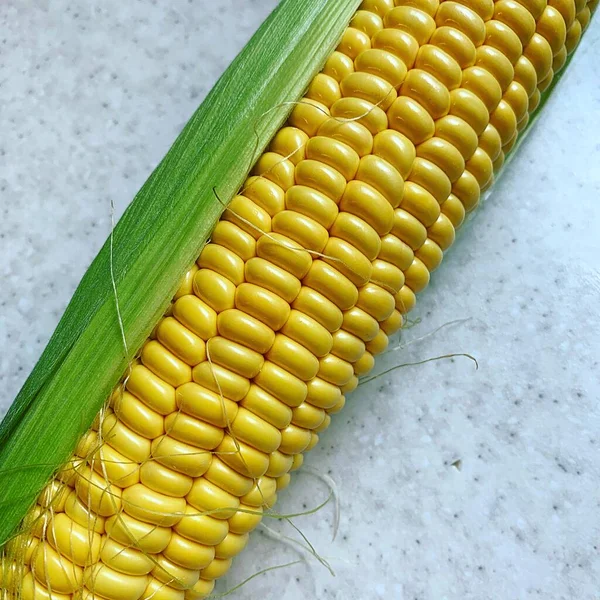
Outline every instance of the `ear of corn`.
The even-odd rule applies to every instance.
[[[0,488],[3,492],[0,523],[0,544],[5,542],[44,483],[69,454],[80,435],[85,431],[133,356],[164,311],[182,276],[193,262],[212,231],[225,203],[238,191],[256,154],[271,138],[290,109],[286,103],[297,99],[328,56],[359,2],[343,0],[284,0],[226,71],[127,210],[114,231],[114,275],[129,352],[125,357],[111,280],[109,239],[86,273],[49,344],[0,427]],[[13,473],[21,475],[16,482]]]
[[[289,482],[289,476],[345,402],[345,396],[370,369],[427,284],[468,213],[476,207],[542,101],[589,21],[590,3],[554,2],[399,0],[364,0],[336,48],[258,161],[239,194],[234,197],[169,306],[105,410],[81,440],[70,460],[48,485],[23,523],[23,533],[4,558],[3,589],[22,591],[23,597],[98,598],[119,600],[205,598],[247,542],[248,535]]]

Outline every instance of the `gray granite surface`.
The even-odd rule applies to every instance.
[[[600,25],[595,21],[542,118],[472,223],[464,230],[414,312],[422,321],[406,332],[401,343],[419,339],[444,324],[466,318],[386,356],[380,368],[452,353],[468,352],[479,360],[478,372],[470,360],[461,357],[401,369],[360,388],[308,458],[309,469],[299,474],[281,500],[281,512],[308,510],[328,498],[328,485],[318,474],[332,477],[340,500],[338,537],[331,542],[335,505],[293,520],[335,571],[335,578],[316,560],[289,543],[260,531],[218,589],[223,592],[261,569],[308,557],[304,563],[260,575],[231,596],[238,599],[439,600],[598,600],[600,596],[600,382],[598,372],[600,353]],[[275,5],[275,0],[165,1],[3,0],[0,4],[0,414],[8,407],[47,341],[77,283],[109,232],[111,198],[120,214],[225,67]],[[270,527],[301,540],[291,525],[272,521]]]

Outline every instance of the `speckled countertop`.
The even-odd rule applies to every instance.
[[[328,486],[314,472],[331,476],[337,487],[341,510],[338,537],[332,543],[333,503],[315,514],[293,520],[337,573],[334,577],[314,559],[257,577],[233,595],[239,599],[440,600],[598,600],[600,596],[600,315],[600,67],[600,25],[595,21],[542,118],[470,226],[465,229],[415,310],[422,322],[405,333],[403,343],[417,339],[454,320],[464,319],[387,356],[385,365],[413,362],[447,353],[468,352],[479,360],[478,372],[468,359],[460,358],[404,368],[366,385],[352,397],[306,462],[312,468],[298,475],[279,505],[282,513],[310,508],[327,498]],[[6,409],[38,357],[84,271],[109,233],[111,197],[121,213],[221,72],[277,2],[273,0],[169,1],[4,0],[0,5],[0,348],[0,414]],[[296,560],[302,555],[285,543],[258,532],[219,589],[226,590],[262,568]],[[298,538],[293,528],[272,522],[272,527]]]

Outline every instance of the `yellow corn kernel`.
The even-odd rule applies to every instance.
[[[485,38],[485,26],[483,21],[479,15],[469,8],[461,5],[455,2],[442,2],[435,16],[435,21],[438,27],[448,26],[453,27],[464,33],[473,43],[476,46],[480,46],[483,42]]]
[[[414,64],[419,47],[417,40],[409,33],[400,29],[386,28],[376,33],[372,39],[372,44],[373,48],[384,50],[393,54],[402,60],[407,69],[411,68]]]
[[[323,356],[330,351],[332,344],[332,340],[331,335],[328,330],[312,318],[303,312],[296,310],[292,310],[289,317],[281,331],[286,336],[299,343],[306,348],[317,357]]]
[[[450,182],[456,181],[465,169],[465,161],[459,150],[451,143],[439,137],[433,137],[417,147],[417,156],[426,160],[430,163],[434,164],[444,172]],[[465,123],[466,128],[474,135],[474,131]],[[446,189],[443,189],[442,196],[444,199],[448,196],[445,195]],[[458,118],[450,116],[444,118],[458,119]],[[420,162],[414,168],[419,169]],[[413,177],[411,173],[411,180],[414,181]],[[444,186],[447,184],[444,179]]]
[[[340,87],[337,80],[333,77],[324,73],[320,73],[313,79],[306,94],[306,97],[319,102],[329,107],[337,100],[341,97]],[[284,157],[290,152],[285,152]],[[296,163],[297,161],[291,161]]]
[[[477,206],[480,196],[480,188],[478,180],[470,171],[466,170],[452,188],[453,195],[458,199],[463,206],[465,211],[469,212]],[[491,176],[491,172],[492,168],[491,161],[486,153],[481,151],[472,166],[476,167],[479,177],[487,182]]]
[[[204,476],[195,480],[191,490],[187,497],[188,502],[192,507],[204,512],[209,512],[216,519],[225,520],[231,517],[234,513],[240,502],[238,498],[214,484],[208,481]]]
[[[271,181],[280,187],[285,191],[294,184],[294,164],[283,156],[274,152],[265,152],[258,160],[252,172],[257,176],[265,178]]]
[[[364,10],[358,10],[354,15],[350,23],[350,27],[352,27],[362,31],[371,37],[379,30],[383,29],[383,22],[380,16],[372,12]]]
[[[281,436],[278,429],[249,410],[244,407],[240,408],[236,417],[231,426],[231,431],[236,438],[244,442],[265,453],[269,454],[278,448],[281,440]]]
[[[361,98],[386,111],[397,97],[397,93],[394,87],[386,80],[374,74],[362,71],[357,71],[346,76],[339,86],[344,97]]]
[[[261,368],[264,361],[263,355],[240,344],[219,336],[215,336],[208,341],[207,346],[207,353],[211,361],[224,367],[243,377],[250,379],[257,375]]]
[[[286,195],[286,209],[302,214],[312,219],[325,228],[330,228],[338,214],[337,204],[327,196],[310,187],[297,185],[289,189]],[[269,252],[269,256],[264,256],[265,248],[261,247],[262,254],[258,254],[282,266],[281,262],[291,263],[294,268],[293,274],[302,279],[310,265],[310,254],[301,251],[287,250],[285,245],[274,243],[273,238],[277,240],[288,239],[283,236],[275,237],[279,234],[272,234],[270,238],[264,235],[260,241],[271,239],[271,244],[265,250]],[[286,244],[296,248],[302,247],[290,240]],[[343,144],[327,138],[321,138],[331,142],[343,146]],[[267,244],[267,240],[261,244]]]
[[[274,340],[274,334],[272,329],[260,321],[240,310],[232,309],[220,313],[218,319],[218,331],[221,336],[243,345],[254,349],[263,354],[270,348]],[[255,286],[250,286],[250,290],[254,290]]]
[[[176,533],[194,542],[209,546],[213,546],[221,542],[226,536],[228,532],[228,522],[205,514],[189,505],[186,505],[181,519],[173,528]]]
[[[129,515],[135,519],[164,527],[171,527],[177,523],[182,517],[185,506],[185,499],[165,495],[150,489],[142,484],[137,484],[124,490],[122,494],[123,504],[123,510]]]
[[[371,133],[365,126],[354,120],[347,121],[336,118],[330,118],[322,124],[318,131],[319,135],[338,140],[346,144],[350,147],[361,157],[370,153],[373,146],[373,137]]]
[[[371,276],[371,263],[367,257],[349,243],[342,239],[334,237],[330,237],[324,250],[326,257],[322,259],[329,264],[350,280],[355,286],[361,286],[367,283]]]
[[[55,551],[48,542],[41,542],[37,547],[32,558],[32,571],[37,579],[42,583],[58,593],[69,594],[80,588],[83,580],[83,569],[72,563],[64,556]]]
[[[438,26],[431,37],[430,43],[442,49],[455,59],[462,69],[464,69],[474,64],[476,59],[476,50],[475,45],[471,39],[466,34],[452,26]]]
[[[412,181],[407,181],[405,185],[405,193],[401,205],[401,209],[407,212],[420,221],[425,228],[430,226],[438,219],[440,212],[440,202],[443,200],[438,201],[431,193],[418,184]]]
[[[235,470],[228,466],[221,460],[218,457],[214,456],[210,465],[204,476],[209,481],[234,496],[242,496],[250,491],[252,484],[252,479],[239,474]]]
[[[164,493],[169,496],[182,497],[186,496],[192,485],[193,481],[191,477],[182,473],[179,473],[155,461],[148,461],[139,468],[140,474],[140,481],[147,487],[155,491]]]
[[[396,308],[400,313],[402,315],[406,314],[411,311],[414,307],[416,303],[416,298],[415,293],[406,283],[403,287],[395,297],[396,304]]]
[[[285,454],[297,454],[304,451],[310,442],[310,432],[303,428],[293,424],[289,424],[281,433],[282,435],[282,439],[279,451]],[[265,493],[265,498],[269,495]]]
[[[384,23],[387,28],[392,28],[399,29],[408,33],[414,37],[419,45],[423,45],[427,43],[436,28],[435,22],[431,16],[415,7],[409,6],[399,6],[387,12],[384,18]]]
[[[344,312],[344,319],[343,326],[345,330],[355,335],[365,342],[368,342],[376,336],[379,329],[377,321],[367,313],[358,307],[354,307],[351,309]]]
[[[359,157],[355,150],[347,144],[343,142],[330,137],[318,135],[312,138],[308,142],[306,148],[306,155],[308,159],[320,162],[328,165],[343,175],[346,180],[350,180],[354,178],[359,162]]]
[[[358,292],[354,284],[336,269],[322,260],[315,260],[303,281],[303,284],[319,292],[334,303],[339,309],[344,310],[349,308],[355,304],[358,298]]]
[[[170,437],[187,444],[206,450],[211,450],[217,447],[221,443],[224,434],[223,429],[202,421],[184,413],[180,413],[174,412],[165,419],[165,428],[166,432]]]
[[[307,390],[305,382],[298,378],[292,375],[284,369],[270,361],[265,361],[260,373],[254,380],[257,385],[263,389],[276,397],[289,406],[293,407],[299,405],[306,397]]]
[[[183,362],[156,340],[151,340],[146,343],[143,348],[141,354],[142,363],[156,375],[174,387],[191,380],[191,370],[190,366]],[[196,276],[203,272],[199,271]]]
[[[138,463],[129,459],[115,450],[108,444],[104,444],[94,453],[88,457],[89,463],[95,471],[109,482],[121,488],[124,488],[138,483],[140,478]]]
[[[215,556],[215,547],[210,545],[201,544],[186,538],[176,533],[172,533],[169,543],[163,551],[163,556],[176,565],[189,569],[199,570],[207,566],[212,561]]]
[[[331,54],[326,63],[323,70],[323,74],[330,76],[335,79],[338,83],[349,73],[353,72],[354,68],[353,60],[349,56],[338,51],[336,51]]]
[[[385,111],[371,102],[362,98],[345,97],[336,102],[331,109],[331,115],[337,119],[349,119],[354,120],[365,127],[373,136],[386,129],[388,125],[388,120]]]
[[[75,491],[71,491],[68,495],[65,504],[65,513],[72,521],[88,530],[101,534],[105,532],[105,518],[92,512],[88,507],[86,502],[81,501]]]
[[[73,520],[64,512],[60,512],[53,517],[47,530],[47,538],[49,542],[55,550],[76,565],[82,567],[97,562],[100,553],[102,538],[100,534],[81,525]]]
[[[220,395],[194,383],[187,383],[177,389],[177,405],[182,412],[218,427],[226,427],[233,419],[237,412],[237,404],[230,400],[224,398]]]
[[[154,568],[154,562],[152,558],[141,551],[134,548],[123,545],[105,536],[102,541],[102,549],[100,557],[104,565],[116,571],[130,575],[146,575]]]
[[[175,391],[173,387],[164,381],[143,365],[136,365],[132,367],[126,383],[126,389],[142,400],[148,407],[162,415],[168,414],[176,409],[175,396]]]
[[[247,379],[219,365],[210,363],[206,361],[195,367],[193,371],[193,377],[195,382],[208,389],[233,401],[239,401],[244,397],[249,388],[249,383]]]
[[[188,569],[180,566],[169,560],[163,555],[159,555],[156,559],[155,565],[152,574],[156,579],[178,590],[186,590],[191,588],[199,580],[199,572],[194,569]]]
[[[261,388],[256,385],[252,384],[248,393],[244,399],[240,402],[239,406],[243,407],[257,416],[279,429],[285,428],[291,422],[292,412],[291,408]]]
[[[150,439],[156,438],[164,433],[164,420],[162,415],[154,411],[132,394],[126,391],[117,391],[113,405],[116,417],[136,433]]]
[[[192,288],[193,278],[198,269],[195,264],[186,272],[178,290],[175,294],[173,299],[176,300],[182,296],[187,295],[193,293]]]
[[[545,38],[539,34],[534,33],[529,42],[524,48],[523,53],[526,58],[529,59],[535,70],[538,82],[545,78],[551,68],[553,56],[551,46]]]
[[[392,234],[406,244],[410,249],[415,250],[420,247],[427,237],[427,231],[425,226],[414,216],[402,208],[395,209],[394,218],[394,225],[392,230]]]
[[[391,336],[402,328],[403,324],[403,319],[402,315],[398,310],[394,310],[390,316],[386,319],[380,323],[380,328],[386,335]]]
[[[476,65],[485,69],[490,72],[497,81],[500,86],[502,92],[504,92],[513,80],[514,76],[514,67],[508,58],[498,49],[488,45],[484,45],[477,48],[477,54]]]
[[[275,183],[263,177],[251,176],[246,181],[243,190],[243,194],[271,217],[284,208],[284,199],[285,193],[282,188]],[[287,131],[291,129],[298,132],[297,136],[305,136],[300,139],[308,137],[302,131],[288,127],[281,131]],[[252,237],[257,238],[254,232],[249,233],[243,232]],[[229,221],[219,221],[226,223]]]
[[[365,343],[358,337],[343,329],[341,329],[333,334],[333,346],[330,353],[348,362],[352,363],[359,359],[365,351]]]
[[[320,367],[318,377],[329,383],[340,386],[346,384],[351,378],[353,374],[353,370],[351,364],[339,358],[332,354],[329,354],[320,359]]]
[[[407,72],[407,68],[403,61],[389,51],[375,48],[362,52],[357,58],[355,62],[355,66],[358,71],[373,74],[383,79],[396,88],[402,83]]]
[[[276,133],[269,146],[269,149],[291,161],[294,165],[305,158],[305,146],[309,139],[308,135],[299,129],[294,127],[284,127]],[[271,203],[272,195],[268,194],[263,204],[259,201],[258,203],[272,216],[277,213],[281,209],[277,202]],[[246,195],[256,202],[257,200],[249,195],[245,189]],[[260,177],[255,179],[264,181],[264,178]],[[324,75],[327,80],[333,79]],[[274,188],[280,188],[275,183]],[[324,92],[318,87],[320,93]],[[314,99],[319,100],[319,98]]]
[[[426,44],[419,49],[415,63],[415,68],[425,71],[436,78],[440,82],[449,90],[456,88],[461,85],[461,68],[457,61],[449,54],[437,46],[430,44]]]
[[[230,531],[234,533],[241,534],[249,533],[251,531],[261,522],[263,509],[261,507],[255,507],[243,504],[240,504],[236,512],[228,521]]]
[[[473,129],[477,136],[481,134],[489,122],[489,113],[487,108],[483,101],[474,93],[464,88],[454,89],[450,94],[451,103],[450,114],[459,117],[468,123]]]
[[[492,166],[490,157],[482,150],[478,148],[471,158],[466,164],[466,170],[461,177],[453,186],[452,190],[455,195],[460,196],[456,191],[461,184],[465,177],[465,173],[469,173],[473,175],[480,187],[482,187],[486,185],[492,176]],[[499,118],[495,124],[496,129],[501,124]]]
[[[191,477],[198,477],[204,473],[210,464],[210,452],[175,439],[167,435],[153,440],[152,445],[152,458],[164,466]]]
[[[318,377],[310,381],[307,386],[307,394],[306,401],[318,407],[326,409],[330,408],[338,402],[341,395],[340,389],[335,385]]]
[[[374,358],[372,354],[367,351],[363,355],[359,360],[354,363],[354,372],[356,376],[362,376],[367,374],[371,371],[374,366]]]
[[[269,467],[266,473],[267,476],[275,478],[285,474],[291,469],[293,462],[293,457],[282,453],[277,450],[270,454],[269,463]]]
[[[349,26],[345,31],[337,48],[337,51],[342,53],[354,60],[361,52],[370,48],[371,47],[370,36],[364,32]]]
[[[382,353],[387,349],[389,341],[388,337],[384,331],[380,330],[375,338],[366,344],[366,350],[373,355],[377,355]]]

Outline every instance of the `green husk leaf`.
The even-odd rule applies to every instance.
[[[114,230],[114,275],[129,354],[125,355],[110,276],[110,239],[106,242],[79,285],[45,351],[0,426],[0,546],[8,540],[46,482],[71,453],[80,435],[85,431],[168,304],[186,270],[194,262],[224,208],[213,191],[214,187],[223,202],[228,202],[240,187],[258,151],[263,149],[292,108],[288,103],[297,100],[336,44],[360,0],[283,0],[223,75],[133,201]]]

